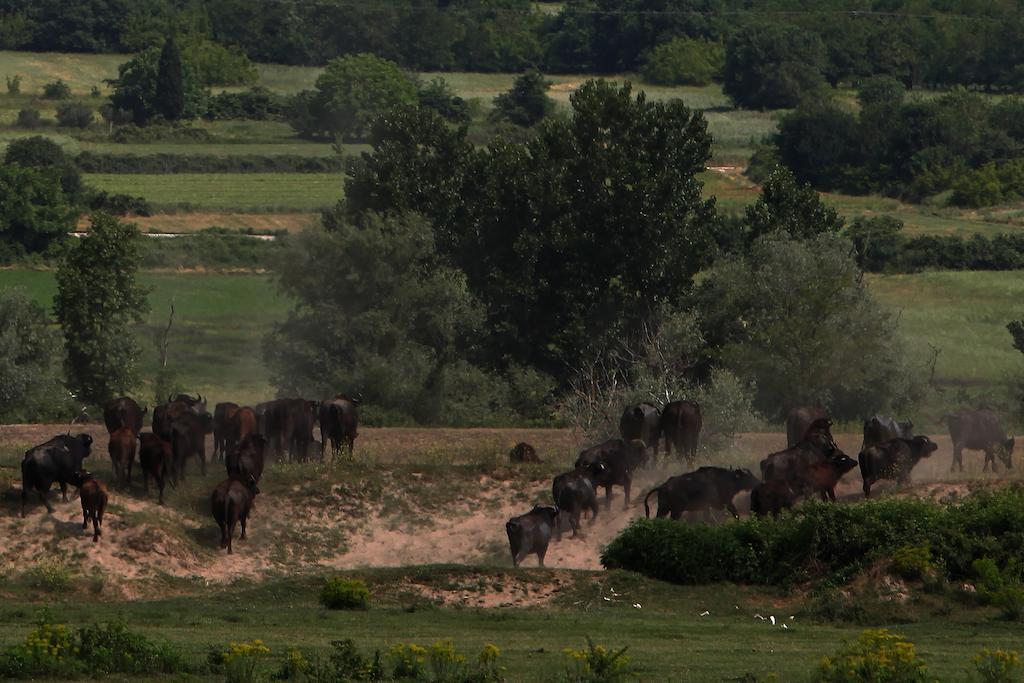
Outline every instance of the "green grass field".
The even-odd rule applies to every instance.
[[[192,174],[84,174],[85,182],[94,187],[113,193],[122,193],[144,197],[158,209],[173,210],[183,208],[198,210],[280,211],[312,211],[331,206],[341,198],[343,190],[343,178],[341,174],[325,173],[278,173]]]
[[[142,350],[140,373],[147,383],[155,376],[158,359],[153,336],[166,325],[171,301],[175,306],[175,317],[169,344],[169,364],[175,371],[180,384],[192,391],[200,391],[215,401],[237,396],[236,400],[255,403],[272,394],[268,372],[262,360],[261,341],[273,322],[284,318],[289,304],[277,295],[268,276],[255,274],[231,275],[188,273],[141,273],[139,283],[152,289],[149,297],[151,311],[137,331]],[[42,305],[50,308],[56,287],[52,272],[17,270],[0,270],[0,287],[23,287],[29,295]],[[149,395],[148,387],[142,394]]]

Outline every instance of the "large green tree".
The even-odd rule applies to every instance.
[[[0,421],[5,423],[43,419],[57,415],[63,405],[64,394],[61,380],[60,339],[55,329],[51,328],[45,311],[21,290],[16,288],[0,291]]]
[[[157,112],[167,121],[176,121],[182,118],[186,104],[185,97],[184,68],[180,51],[172,35],[167,38],[162,48],[159,61],[155,87],[155,96],[154,105]]]
[[[9,258],[23,252],[33,253],[43,251],[53,242],[62,238],[75,227],[78,212],[62,189],[60,176],[56,170],[24,167],[18,164],[1,164],[0,169],[0,257]]]
[[[723,72],[723,91],[739,106],[752,109],[776,109],[796,106],[802,99],[812,97],[824,87],[825,47],[817,35],[794,26],[779,24],[747,25],[734,34],[726,44],[725,61]]]
[[[105,213],[93,213],[88,234],[68,249],[56,272],[58,290],[54,300],[54,309],[64,336],[66,353],[65,372],[69,389],[80,399],[89,404],[98,405],[133,388],[138,381],[137,366],[139,347],[131,328],[132,324],[141,322],[149,307],[146,289],[137,284],[135,277],[139,260],[138,244],[139,234],[135,224],[123,223]]]
[[[519,126],[528,127],[535,125],[554,110],[556,104],[546,93],[551,84],[538,70],[530,70],[518,77],[510,90],[495,97],[493,101],[495,117],[505,119]]]
[[[748,239],[753,240],[770,233],[785,232],[792,237],[802,239],[826,233],[837,233],[843,228],[844,220],[835,209],[824,204],[816,191],[808,184],[800,184],[788,169],[780,166],[773,171],[763,186],[761,196],[756,203],[747,207],[745,217]]]
[[[143,125],[161,113],[159,90],[158,86],[162,48],[153,47],[141,52],[118,67],[118,78],[111,81],[113,88],[110,98],[112,104],[116,109],[129,112],[136,124]],[[182,82],[184,102],[179,119],[194,119],[203,112],[208,93],[203,87],[194,66],[188,62],[182,62]]]

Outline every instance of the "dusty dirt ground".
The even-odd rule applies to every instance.
[[[137,489],[113,492],[100,543],[91,543],[91,531],[82,531],[80,501],[60,502],[59,492],[50,493],[56,511],[50,516],[32,497],[28,517],[19,519],[20,477],[9,455],[0,471],[0,574],[55,560],[75,565],[84,576],[103,575],[107,586],[104,594],[131,598],[151,591],[153,581],[183,580],[202,585],[335,568],[385,567],[443,563],[509,566],[504,521],[529,509],[533,501],[549,500],[550,469],[503,480],[482,473],[447,491],[450,499],[424,513],[415,505],[426,485],[417,470],[401,481],[384,471],[381,497],[371,498],[344,480],[344,470],[310,470],[310,483],[260,494],[249,524],[249,541],[236,542],[233,556],[217,549],[219,534],[209,514],[205,494],[197,483],[193,498],[161,507]],[[524,430],[370,429],[362,429],[357,446],[361,457],[374,463],[427,463],[436,468],[447,463],[503,462],[511,445],[523,439],[535,444],[542,457],[570,468],[578,444],[567,430]],[[600,550],[631,520],[644,514],[643,496],[651,487],[686,468],[675,462],[636,473],[629,507],[617,487],[608,508],[600,491],[601,510],[595,520],[584,523],[585,538],[572,539],[569,533],[549,548],[546,565],[556,569],[600,569]],[[947,436],[936,436],[939,450],[915,469],[913,485],[901,491],[890,481],[876,486],[877,496],[912,495],[946,502],[964,496],[974,485],[1020,479],[1021,470],[981,473],[982,454],[965,454],[966,472],[950,474],[951,446]],[[476,595],[456,587],[441,594],[424,589],[430,600],[475,605],[531,604],[551,596],[544,588],[507,585]],[[756,473],[758,460],[785,445],[783,433],[742,434],[733,449],[715,464],[748,466]],[[57,425],[0,426],[0,447],[23,449],[68,429]],[[73,428],[94,436],[92,469],[101,478],[110,478],[102,424]],[[843,502],[862,499],[860,475],[856,470],[846,475],[837,492]],[[860,435],[838,434],[839,447],[855,457],[860,447]],[[742,511],[749,507],[748,495],[742,493],[735,502]],[[263,481],[272,480],[279,465],[270,464]],[[389,497],[407,505],[383,505]]]

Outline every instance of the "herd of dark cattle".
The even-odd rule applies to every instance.
[[[104,405],[104,422],[109,435],[108,449],[115,481],[129,486],[137,454],[146,495],[152,479],[158,491],[160,505],[164,504],[165,484],[175,487],[184,478],[188,459],[196,459],[204,476],[207,468],[206,435],[213,433],[213,460],[223,461],[228,476],[211,493],[211,512],[221,531],[221,547],[232,553],[232,540],[236,526],[241,525],[241,539],[246,538],[246,524],[263,473],[266,457],[296,461],[323,460],[329,444],[334,457],[346,452],[351,455],[358,432],[358,407],[361,396],[350,398],[340,393],[330,400],[276,399],[251,407],[219,402],[211,415],[202,396],[177,395],[153,410],[151,432],[143,432],[143,420],[148,411],[131,398],[117,398]],[[24,518],[30,491],[36,491],[41,502],[53,513],[46,495],[56,481],[66,503],[68,483],[79,490],[83,513],[83,528],[93,525],[93,541],[99,541],[104,510],[109,496],[108,487],[83,468],[84,459],[90,456],[93,439],[90,435],[68,433],[28,450],[22,461],[21,514]],[[319,423],[321,441],[313,439],[313,428]]]
[[[890,417],[874,416],[863,423],[863,442],[857,461],[838,448],[831,432],[832,423],[823,408],[802,407],[791,410],[786,421],[787,449],[769,454],[760,463],[760,479],[749,470],[706,466],[668,479],[648,492],[644,500],[645,515],[650,516],[649,498],[656,495],[658,516],[678,520],[685,514],[702,513],[705,521],[712,521],[712,511],[726,509],[735,517],[740,517],[733,498],[749,490],[751,514],[776,516],[802,499],[819,495],[823,501],[836,501],[835,488],[843,476],[859,465],[865,497],[870,497],[872,486],[884,478],[906,484],[915,465],[936,451],[938,446],[925,435],[914,435],[912,422],[898,422]],[[693,467],[703,422],[700,406],[687,400],[668,403],[661,410],[648,402],[626,408],[618,425],[621,437],[581,451],[572,470],[555,477],[552,486],[553,506],[536,506],[529,512],[511,519],[505,524],[514,566],[535,553],[542,567],[552,535],[559,541],[564,530],[571,529],[573,537],[582,536],[581,516],[588,511],[592,520],[598,515],[597,490],[604,487],[606,510],[611,506],[612,486],[621,486],[628,509],[634,471],[657,462],[660,443],[664,442],[666,457],[675,449]],[[995,471],[997,455],[1008,469],[1012,467],[1013,437],[1008,437],[991,410],[962,411],[945,416],[953,446],[953,469],[963,471],[962,450],[984,450],[984,471]],[[520,443],[509,454],[513,462],[538,462],[536,451],[528,444]]]
[[[146,495],[153,480],[163,505],[166,483],[174,487],[185,478],[186,462],[193,458],[206,475],[206,435],[213,433],[213,459],[224,462],[227,478],[216,486],[210,497],[211,512],[221,531],[221,547],[231,552],[235,528],[240,525],[242,540],[267,458],[296,461],[323,460],[329,445],[334,456],[353,451],[358,429],[359,398],[340,394],[329,400],[278,399],[249,407],[219,402],[211,415],[202,396],[177,395],[153,409],[150,433],[141,431],[147,410],[128,397],[112,400],[104,406],[104,422],[109,435],[108,449],[115,481],[129,486],[137,454]],[[859,465],[866,498],[874,484],[886,478],[906,484],[915,465],[938,448],[926,435],[913,435],[913,424],[875,415],[864,423],[862,447],[856,462],[838,447],[831,433],[832,422],[823,409],[803,406],[790,411],[786,424],[788,448],[768,455],[760,463],[760,479],[748,470],[707,466],[671,478],[650,490],[644,498],[645,515],[650,516],[649,500],[656,495],[658,517],[702,513],[707,522],[722,508],[739,517],[733,498],[748,490],[752,514],[776,516],[803,498],[819,495],[824,501],[835,501],[835,487],[844,475]],[[604,487],[606,509],[610,508],[613,486],[621,487],[628,508],[634,472],[657,462],[662,443],[666,459],[674,452],[693,467],[703,423],[700,405],[690,401],[674,401],[659,409],[650,402],[628,407],[620,418],[619,437],[581,451],[573,469],[553,478],[551,506],[540,506],[506,523],[514,566],[533,553],[542,565],[550,540],[571,529],[573,537],[583,537],[581,519],[589,512],[592,524],[598,513],[597,490]],[[25,515],[29,493],[34,490],[49,512],[53,511],[46,495],[56,481],[66,503],[68,483],[79,489],[85,529],[92,522],[94,542],[99,540],[109,489],[82,467],[94,441],[90,435],[68,433],[26,451],[22,464],[21,516]],[[963,470],[963,449],[985,451],[984,470],[996,470],[996,457],[1011,469],[1014,440],[1008,437],[992,410],[960,411],[946,417],[953,446],[953,469]],[[534,447],[522,442],[509,453],[512,462],[540,462]],[[312,432],[318,423],[321,439],[316,442]]]

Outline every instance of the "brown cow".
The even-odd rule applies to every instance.
[[[251,477],[244,482],[234,478],[230,478],[220,483],[211,494],[211,508],[212,514],[221,531],[221,549],[227,548],[229,554],[233,554],[232,541],[236,524],[241,523],[241,534],[238,540],[245,540],[247,519],[252,507],[254,498],[260,492],[255,482]]]
[[[612,490],[614,485],[623,486],[625,497],[624,506],[628,509],[633,472],[647,459],[647,449],[645,443],[637,439],[626,442],[621,439],[613,439],[581,451],[575,463],[576,469],[587,469],[594,471],[592,467],[595,463],[603,463],[604,469],[592,479],[595,487],[604,486],[606,493],[606,509],[610,509]]]
[[[809,427],[817,421],[828,419],[828,414],[823,408],[815,406],[802,406],[794,408],[788,413],[786,421],[787,447],[790,448],[800,443],[803,439]]]
[[[958,467],[963,472],[962,452],[964,449],[985,451],[983,471],[987,471],[990,466],[994,473],[996,465],[995,456],[997,452],[1007,468],[1012,468],[1012,454],[1014,446],[1014,438],[1007,436],[1000,423],[998,416],[992,410],[961,410],[946,417],[954,449],[951,472]]]
[[[264,467],[267,439],[261,434],[255,432],[246,436],[228,455],[225,460],[227,474],[243,481],[248,481],[250,477],[257,485],[260,481]]]
[[[108,445],[108,452],[111,458],[114,477],[116,481],[123,485],[131,485],[131,473],[136,454],[136,433],[129,427],[121,427],[110,434],[110,439]]]
[[[509,454],[510,463],[539,463],[541,462],[533,446],[525,442],[520,442],[513,447]]]
[[[226,459],[227,455],[234,451],[238,444],[248,436],[259,431],[259,421],[254,409],[249,407],[242,407],[237,410],[229,421],[226,429],[224,454]]]
[[[660,431],[661,411],[653,404],[649,402],[642,402],[627,407],[620,418],[619,425],[620,437],[625,441],[636,439],[642,440],[645,444],[652,445],[656,450],[660,437]]]
[[[97,542],[102,534],[101,530],[104,511],[109,499],[109,494],[106,486],[101,482],[95,479],[92,474],[84,470],[80,470],[74,474],[71,482],[79,491],[83,513],[83,530],[88,528],[90,520],[93,526],[93,542]]]
[[[863,478],[863,489],[866,498],[870,496],[871,486],[880,479],[895,479],[902,485],[909,483],[911,471],[921,458],[930,456],[939,447],[926,436],[920,435],[909,439],[897,438],[865,448],[859,455],[860,470]]]
[[[164,492],[166,481],[170,478],[173,487],[173,460],[171,444],[154,433],[144,433],[139,435],[140,444],[139,459],[143,474],[145,494],[148,494],[150,476],[154,479],[159,491],[159,504],[164,505]]]
[[[239,405],[232,402],[223,402],[216,404],[213,416],[213,460],[224,459],[227,453],[226,446],[227,434],[228,426],[232,418],[239,409]]]
[[[803,439],[797,445],[769,455],[760,463],[763,481],[781,481],[788,485],[796,495],[801,496],[819,491],[823,500],[835,500],[834,487],[843,475],[858,464],[838,448],[830,433],[831,422],[826,418],[818,418],[806,429]]]
[[[514,567],[518,567],[528,554],[537,554],[539,566],[544,567],[544,560],[552,532],[558,523],[558,508],[547,506],[535,506],[530,512],[510,519],[506,524],[506,530],[509,541],[511,554]]]
[[[339,457],[345,448],[349,457],[354,456],[354,442],[358,435],[358,407],[362,401],[362,397],[360,393],[351,399],[343,394],[337,394],[333,400],[320,402],[318,410],[321,438],[321,462],[329,441],[334,457]]]
[[[655,460],[657,457],[658,445],[661,435],[664,435],[666,455],[671,457],[673,446],[687,461],[691,467],[696,459],[700,432],[703,424],[702,412],[698,403],[691,401],[683,400],[667,403],[662,410],[658,431],[658,438],[653,445]]]
[[[129,427],[137,434],[141,432],[144,415],[148,412],[148,408],[140,408],[137,402],[128,397],[121,397],[107,402],[104,406],[104,422],[109,434],[123,427]]]

